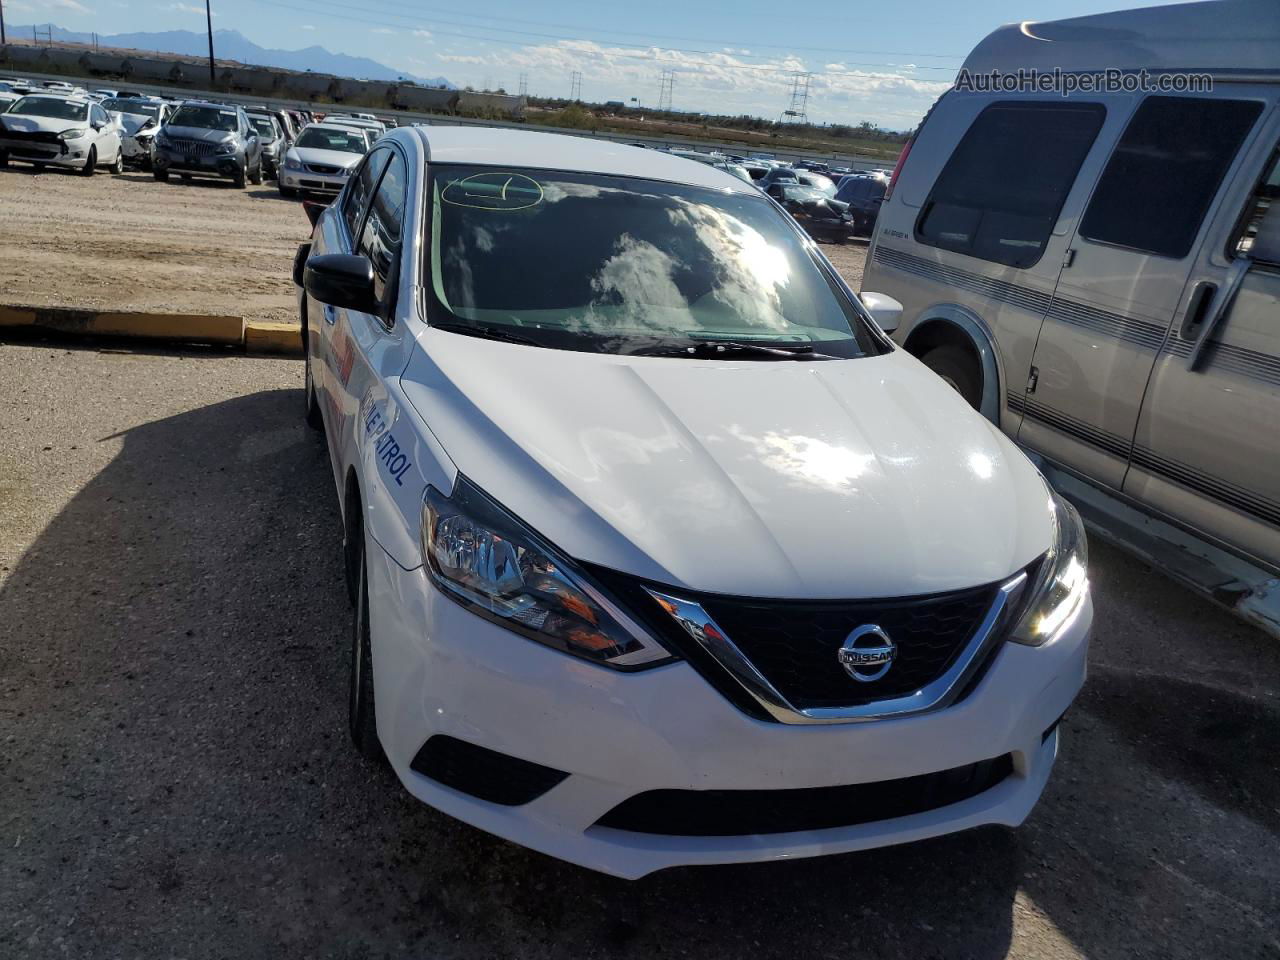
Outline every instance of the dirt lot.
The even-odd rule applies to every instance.
[[[779,864],[665,871],[630,885],[554,861],[470,829],[413,801],[387,772],[366,767],[348,746],[345,724],[347,625],[335,497],[322,443],[301,425],[301,365],[295,361],[0,345],[0,834],[0,958],[467,958],[949,958],[1223,958],[1280,957],[1280,646],[1100,543],[1093,550],[1096,615],[1090,682],[1065,723],[1062,756],[1044,799],[1022,830],[989,829],[877,852]]]
[[[61,171],[36,172],[32,166],[16,163],[0,171],[0,303],[119,310],[150,310],[238,315],[255,319],[296,321],[290,270],[294,250],[310,231],[300,203],[280,199],[273,182],[239,191],[216,181],[158,183],[147,173],[129,173],[116,178],[101,170],[92,179]]]

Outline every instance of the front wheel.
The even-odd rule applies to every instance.
[[[261,185],[263,182],[263,171],[261,161],[249,175],[250,181],[255,185]]]
[[[282,185],[278,187],[280,197],[287,199],[295,199],[297,196],[297,189],[291,188]]]
[[[312,429],[319,431],[323,426],[323,421],[315,389],[312,368],[311,356],[307,344],[307,338],[304,334],[304,364],[305,370],[304,393],[305,423]]]
[[[349,731],[354,745],[361,756],[370,761],[380,761],[384,755],[376,730],[375,699],[372,658],[366,560],[362,541],[359,548],[357,593],[349,673]],[[362,531],[357,531],[362,538]]]
[[[9,163],[9,156],[7,151],[0,150],[0,168],[8,167]]]
[[[163,182],[167,182],[169,179],[169,174],[167,170],[153,169],[153,176],[156,181]]]
[[[244,189],[246,186],[246,172],[244,168],[238,168],[233,179],[233,186],[237,189]]]
[[[83,176],[91,176],[94,174],[97,162],[96,147],[91,147],[84,167],[81,172]]]
[[[125,169],[123,152],[122,147],[117,153],[115,161],[109,168],[110,173],[117,176],[122,175]]]
[[[981,405],[983,383],[981,370],[972,352],[958,345],[948,344],[933,348],[920,358],[923,363],[932,370],[967,401],[974,409],[979,409]]]

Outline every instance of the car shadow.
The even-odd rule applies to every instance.
[[[1035,936],[1060,935],[1089,955],[1124,955],[1115,944],[1136,941],[1157,952],[1193,921],[1236,930],[1237,947],[1261,942],[1257,926],[1240,931],[1237,914],[1216,901],[1170,922],[1182,900],[1158,906],[1145,899],[1169,873],[1146,862],[1152,851],[1195,878],[1183,815],[1151,805],[1130,750],[1145,764],[1188,731],[1180,725],[1144,742],[1135,733],[1157,723],[1144,715],[1184,707],[1189,692],[1156,687],[1133,709],[1107,706],[1132,688],[1101,686],[1067,722],[1065,754],[1045,801],[1021,831],[990,828],[896,848],[813,860],[664,871],[631,884],[553,860],[462,825],[410,798],[389,771],[359,760],[346,734],[346,664],[351,620],[340,562],[340,521],[324,442],[302,426],[300,390],[252,394],[132,428],[117,455],[55,515],[0,585],[3,719],[0,886],[8,897],[0,954],[33,956],[28,937],[54,952],[151,956],[148,945],[163,943],[165,954],[370,956],[573,957],[624,954],[637,957],[1005,957],[1014,947],[1014,914],[1032,927],[1023,953],[1037,954]],[[1254,810],[1275,781],[1252,770],[1253,751],[1222,768],[1235,782],[1236,809]],[[1242,733],[1228,725],[1217,742]]]

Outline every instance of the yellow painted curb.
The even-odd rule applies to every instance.
[[[236,316],[134,312],[102,312],[71,308],[13,307],[0,306],[0,327],[34,327],[66,334],[132,337],[147,339],[201,343],[240,345],[244,342],[244,319]]]
[[[303,354],[303,344],[300,325],[295,323],[260,321],[246,321],[244,329],[244,345],[247,352],[256,353],[299,355]]]

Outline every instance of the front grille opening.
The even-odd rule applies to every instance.
[[[451,788],[489,802],[507,806],[519,806],[538,798],[567,777],[567,773],[521,759],[444,735],[435,735],[427,740],[410,764],[413,771]]]
[[[854,706],[911,695],[943,675],[964,651],[995,601],[998,584],[938,595],[866,601],[804,601],[731,598],[707,595],[700,599],[705,609],[744,655],[792,705],[800,709]],[[884,678],[868,683],[854,682],[839,663],[837,653],[851,631],[865,623],[880,626],[897,645],[897,656]]]
[[[657,790],[640,793],[619,804],[597,822],[598,826],[639,833],[680,836],[744,836],[824,830],[894,819],[938,809],[975,797],[1004,781],[1014,771],[1010,754],[931,774],[872,783],[830,787],[774,790]]]

